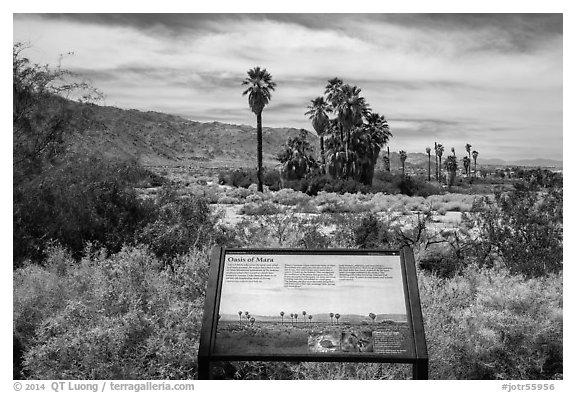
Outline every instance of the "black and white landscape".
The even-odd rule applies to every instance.
[[[550,380],[563,379],[563,18],[562,14],[13,14],[13,306],[14,378],[36,380],[186,380],[198,377],[197,355],[211,251],[217,245],[241,248],[363,248],[398,249],[407,245],[414,250],[430,365],[430,379]],[[274,286],[232,286],[221,305],[217,345],[222,353],[378,353],[379,335],[400,331],[398,354],[413,350],[402,345],[409,334],[404,304],[377,285],[373,299],[359,284],[346,291],[315,291],[304,286],[293,292]],[[249,362],[215,368],[216,377],[236,379],[410,379],[411,368],[385,364],[292,363],[268,364]]]

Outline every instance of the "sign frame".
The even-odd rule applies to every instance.
[[[372,249],[312,249],[272,248],[229,248],[217,246],[213,249],[210,261],[209,276],[206,292],[198,355],[198,380],[212,379],[211,367],[212,362],[223,361],[289,361],[314,362],[400,363],[413,365],[413,379],[428,379],[428,372],[429,362],[413,251],[410,247],[405,246],[398,250]],[[277,354],[247,354],[243,355],[215,353],[215,347],[217,327],[224,273],[225,256],[227,252],[239,254],[310,255],[395,255],[399,256],[407,315],[407,320],[410,331],[410,337],[414,352],[413,356],[401,358],[384,354],[370,353],[357,354],[327,353]]]

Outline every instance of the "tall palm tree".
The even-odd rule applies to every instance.
[[[243,93],[243,95],[248,94],[248,99],[250,108],[257,118],[257,156],[258,166],[257,171],[258,187],[258,191],[263,192],[262,171],[262,111],[271,99],[271,91],[275,91],[276,83],[272,81],[272,75],[265,69],[258,66],[247,71],[248,76],[241,84],[248,87]]]
[[[311,325],[313,317],[312,315],[308,315],[309,322]]]
[[[436,153],[438,157],[439,161],[438,169],[438,173],[439,181],[441,181],[442,169],[442,157],[444,150],[444,146],[441,144],[437,144]]]
[[[337,313],[336,312],[335,317],[338,325],[338,321],[340,317],[340,315],[341,314]]]
[[[294,313],[292,313],[290,314],[291,320],[292,327],[294,324]]]
[[[454,183],[458,166],[457,165],[457,161],[456,157],[453,155],[447,157],[445,163],[446,170],[447,170],[449,174],[448,179],[448,186],[451,187]]]
[[[474,161],[475,175],[474,177],[476,177],[476,165],[478,154],[478,152],[474,150],[472,153],[472,156]]]
[[[453,147],[452,146],[451,151],[454,157],[456,156],[455,152],[455,148]]]
[[[436,181],[439,181],[438,163],[438,145],[436,141],[435,143],[435,148],[434,146],[435,156],[435,171]]]
[[[305,323],[306,323],[306,311],[302,311],[303,318]]]
[[[329,123],[328,111],[330,110],[330,106],[324,99],[324,97],[318,97],[310,102],[312,104],[307,107],[308,111],[304,113],[309,116],[312,121],[312,125],[316,132],[320,138],[320,144],[321,160],[323,167],[321,172],[325,173],[325,163],[324,140],[324,136],[327,130]]]
[[[297,324],[298,315],[299,314],[295,313],[294,314],[295,323]]]
[[[356,127],[353,132],[352,143],[354,149],[358,154],[356,165],[358,176],[355,178],[364,184],[371,185],[375,168],[382,146],[387,143],[392,135],[390,131],[388,123],[385,117],[375,112],[371,112],[366,115],[366,123],[361,127]]]
[[[431,149],[430,147],[426,147],[426,152],[428,156],[429,160],[428,171],[428,181],[431,181]]]
[[[405,151],[403,150],[402,149],[399,153],[402,166],[402,176],[406,175],[405,174],[405,162],[407,158],[407,155]]]
[[[329,315],[331,319],[331,324],[333,324],[333,321],[334,313],[330,312]]]
[[[281,319],[281,323],[283,326],[283,317],[285,313],[282,311],[280,313]]]
[[[369,317],[373,320],[373,324],[375,322],[376,314],[373,313],[369,313]]]
[[[471,161],[471,149],[472,145],[468,143],[465,146],[466,151],[468,154],[469,164]],[[470,168],[469,166],[467,175],[470,175]]]
[[[336,98],[340,96],[341,87],[343,86],[343,81],[336,77],[329,80],[325,88],[325,93],[327,101],[332,104],[336,102]],[[329,111],[333,111],[334,108],[330,106]]]
[[[240,323],[242,320],[242,311],[238,311],[238,316],[239,314]]]
[[[331,104],[336,114],[337,119],[342,128],[343,143],[345,155],[344,176],[347,177],[350,175],[352,161],[350,155],[351,135],[353,128],[362,124],[363,119],[370,111],[368,105],[363,97],[360,97],[361,89],[356,86],[352,86],[348,84],[344,84],[339,89],[334,97],[334,100]]]
[[[469,157],[465,156],[464,156],[463,160],[463,164],[466,175],[468,176],[469,171],[470,167],[470,161]]]

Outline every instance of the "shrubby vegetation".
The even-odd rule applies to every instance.
[[[262,193],[254,183],[259,177],[242,170],[221,173],[219,181],[235,187],[205,186],[191,193],[131,163],[104,161],[98,157],[78,158],[67,153],[63,142],[69,126],[90,120],[86,113],[75,116],[59,104],[62,95],[88,86],[51,84],[67,74],[30,64],[15,46],[14,179],[14,240],[13,311],[15,352],[14,378],[47,379],[193,379],[197,372],[197,353],[210,250],[216,244],[247,247],[347,248],[398,248],[407,244],[415,250],[430,359],[430,376],[437,379],[545,379],[562,377],[563,351],[562,293],[563,239],[563,196],[559,177],[537,171],[525,174],[513,190],[481,198],[472,195],[442,194],[438,187],[419,178],[377,173],[372,184],[366,180],[376,161],[363,162],[353,155],[371,147],[375,155],[384,142],[362,139],[362,131],[380,140],[386,136],[385,118],[360,111],[357,118],[342,116],[325,124],[327,173],[311,171],[301,177],[299,165],[291,169],[294,179],[281,179],[278,171],[265,171],[261,178],[270,189]],[[410,377],[406,366],[388,365],[247,362],[221,366],[221,377],[249,379],[378,379]],[[208,204],[217,202],[221,204],[242,204],[240,222],[226,225]],[[326,95],[352,93],[357,100],[359,91],[334,79]],[[464,212],[462,220],[444,226],[439,220],[447,211]],[[159,185],[163,187],[143,197],[135,188]],[[348,111],[334,96],[331,100],[336,111]],[[299,158],[290,153],[287,164]]]

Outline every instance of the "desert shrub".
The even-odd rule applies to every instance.
[[[219,184],[224,185],[228,185],[236,187],[248,188],[252,184],[257,182],[256,173],[257,172],[244,169],[237,169],[233,170],[229,170],[221,171],[218,176],[218,180]]]
[[[155,219],[142,228],[137,234],[139,242],[148,245],[153,252],[159,257],[168,259],[180,254],[185,254],[191,249],[205,247],[213,243],[225,243],[226,235],[222,229],[216,225],[217,219],[211,212],[210,208],[205,200],[196,196],[177,196],[173,189],[167,188],[160,193],[155,202]]]
[[[237,198],[226,195],[221,195],[217,200],[217,204],[240,204],[241,202],[241,200]]]
[[[311,196],[315,196],[321,191],[325,190],[332,181],[330,177],[326,175],[319,175],[313,177],[309,180],[308,187],[306,193]]]
[[[282,212],[281,208],[275,204],[270,202],[265,202],[261,203],[248,203],[243,205],[237,214],[246,215],[269,215],[278,214]]]
[[[528,277],[536,277],[558,272],[562,270],[563,256],[563,225],[562,190],[553,189],[546,193],[516,190],[508,193],[496,194],[494,201],[486,197],[478,201],[474,207],[474,214],[465,215],[466,225],[477,228],[479,233],[473,244],[481,258],[485,258],[495,251],[512,273],[518,273]]]
[[[354,241],[357,247],[362,248],[389,248],[390,244],[390,230],[389,226],[372,214],[367,215],[362,217],[354,228]]]
[[[81,159],[77,158],[63,163],[28,182],[19,184],[14,187],[13,196],[14,200],[13,223],[14,264],[19,265],[26,257],[39,262],[43,257],[46,244],[51,241],[57,241],[71,251],[76,258],[80,255],[86,242],[96,242],[113,252],[117,252],[124,243],[133,243],[134,233],[151,219],[153,211],[150,201],[138,198],[133,187],[145,173],[134,167],[134,164],[119,162],[106,162],[96,158]]]
[[[553,379],[562,376],[563,353],[562,290],[562,274],[553,274],[548,276],[526,280],[522,276],[510,274],[507,270],[485,269],[470,266],[461,274],[449,279],[445,279],[425,274],[419,276],[420,289],[430,361],[430,379],[535,379]]]
[[[330,193],[322,191],[318,195],[314,200],[314,202],[318,208],[319,211],[323,213],[334,213],[363,212],[370,211],[372,206],[370,199],[362,201],[360,194],[350,194],[348,193],[340,195],[335,193]]]
[[[465,265],[464,261],[455,254],[454,250],[449,247],[438,247],[426,251],[420,254],[418,260],[418,265],[421,270],[429,272],[440,278],[450,278],[461,272]]]
[[[308,203],[311,199],[309,196],[304,193],[287,188],[284,188],[274,193],[271,197],[271,201],[282,205],[289,206],[294,206],[300,204],[304,204]]]
[[[109,258],[100,252],[87,253],[80,264],[74,263],[62,251],[52,250],[46,267],[32,266],[16,270],[14,276],[14,332],[24,345],[23,377],[34,379],[193,379],[196,372],[196,361],[208,262],[208,252],[200,250],[178,257],[173,270],[163,268],[163,263],[144,247],[126,248]]]

